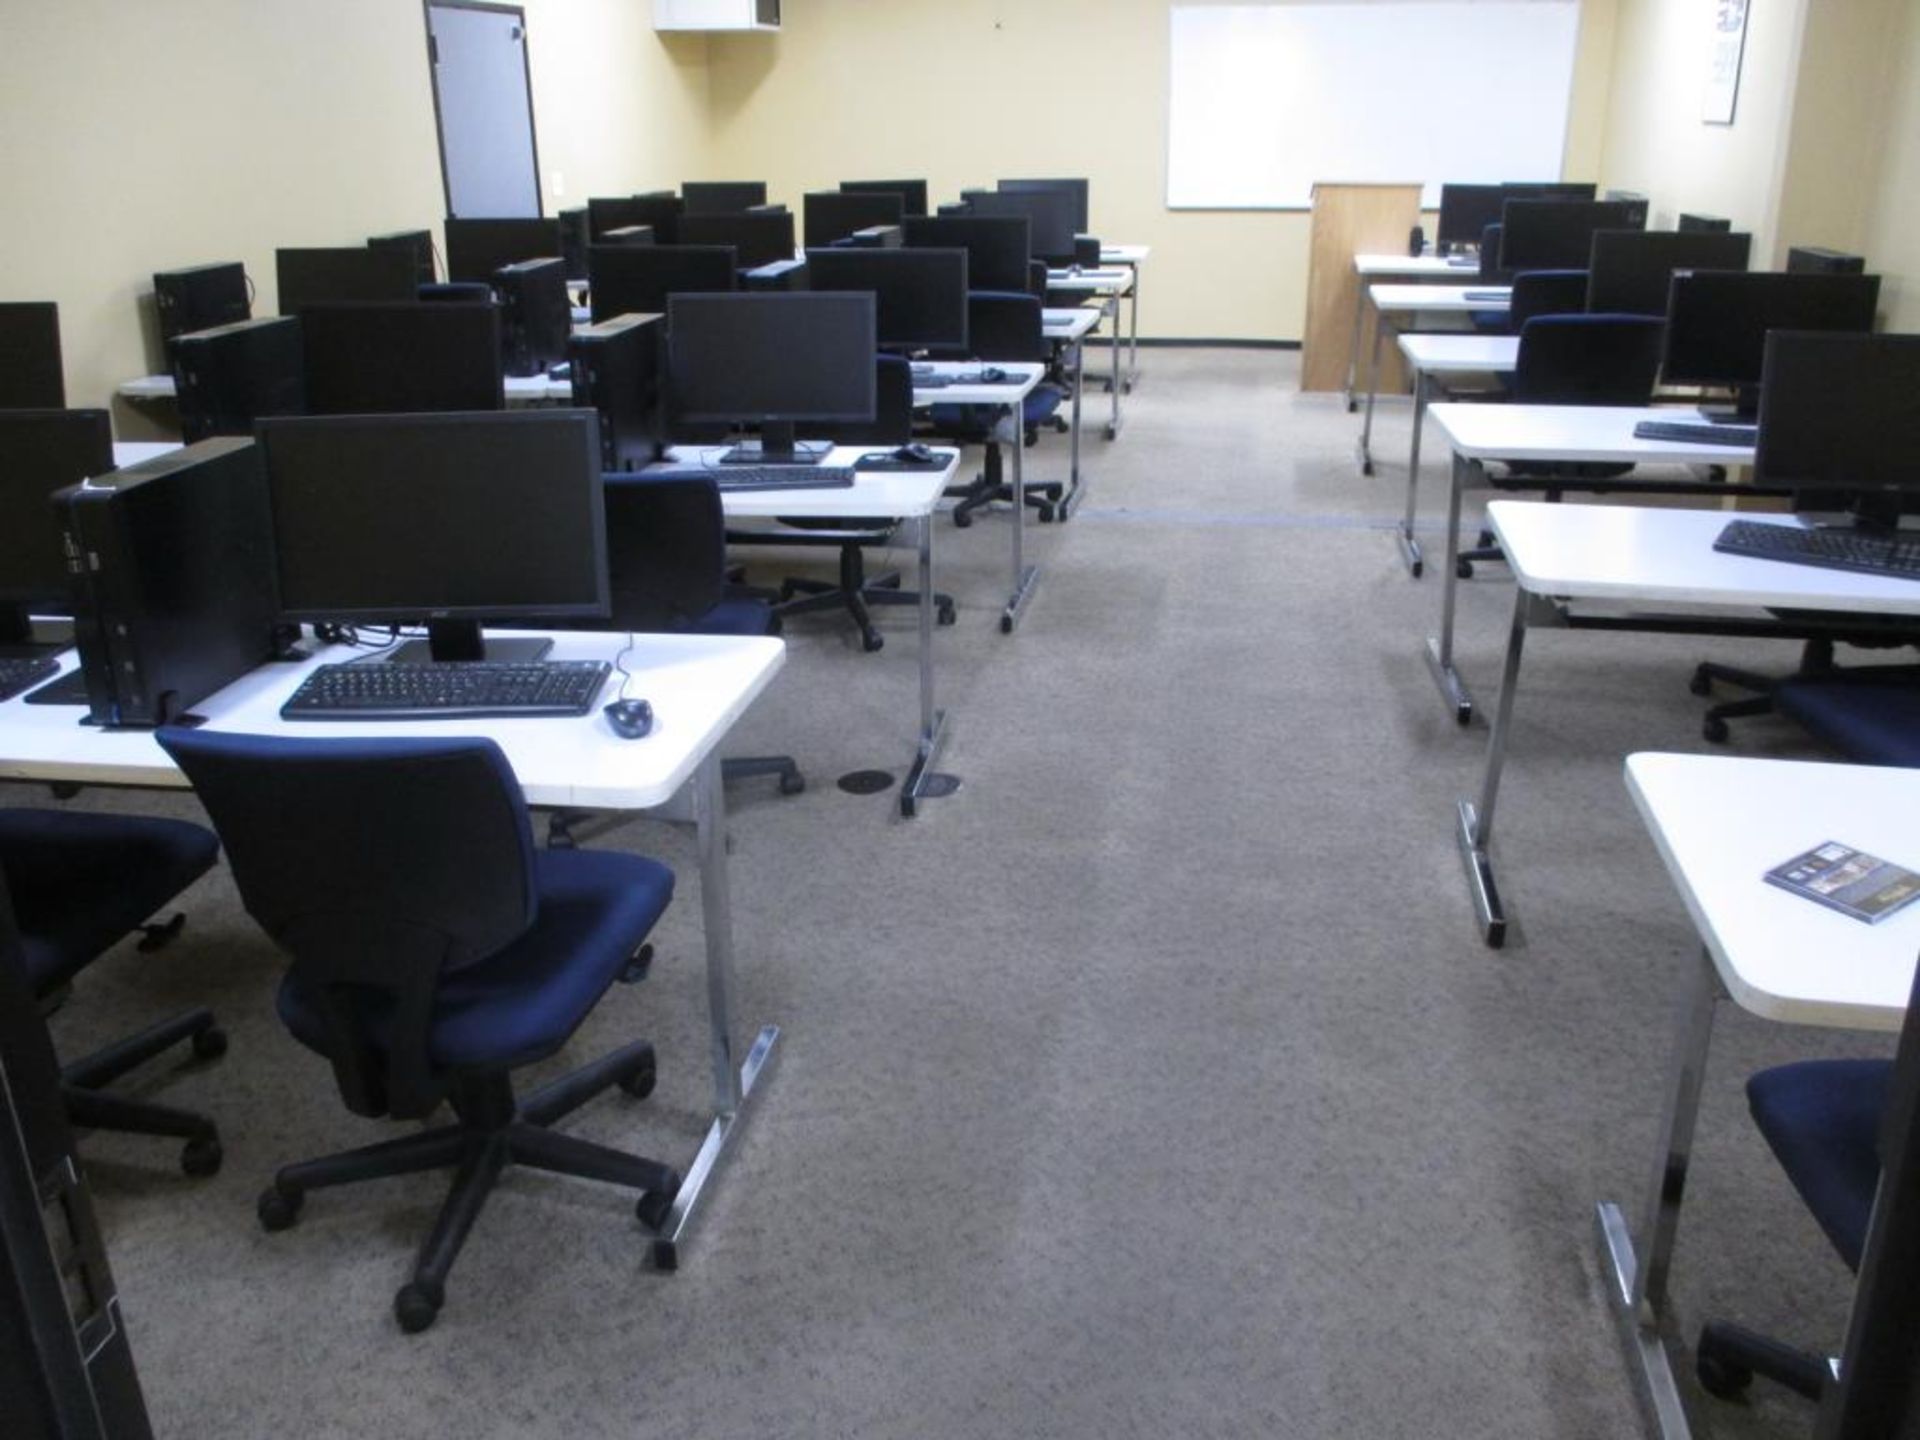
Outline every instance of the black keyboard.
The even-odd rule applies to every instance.
[[[0,702],[9,699],[53,676],[59,669],[58,661],[50,657],[0,658]]]
[[[1703,422],[1640,421],[1636,423],[1633,434],[1637,438],[1675,442],[1723,445],[1738,447],[1753,447],[1757,439],[1757,426]]]
[[[912,384],[914,389],[937,389],[946,388],[953,383],[949,376],[929,374],[912,376]]]
[[[1467,302],[1480,303],[1510,303],[1511,291],[1507,289],[1485,290],[1468,289],[1463,292],[1463,297]]]
[[[803,465],[727,465],[710,470],[721,492],[741,491],[848,488],[854,483],[855,471],[849,466]]]
[[[1797,526],[1737,520],[1728,524],[1714,543],[1714,550],[1755,558],[1904,579],[1920,580],[1920,536],[1879,534],[1843,528],[1804,528]]]
[[[588,712],[612,667],[604,661],[546,661],[534,663],[442,662],[415,664],[365,661],[324,665],[311,674],[281,709],[281,717],[290,720],[377,720],[446,719],[485,716],[581,716]]]

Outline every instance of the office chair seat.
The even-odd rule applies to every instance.
[[[743,596],[728,598],[682,628],[683,633],[720,636],[756,637],[779,633],[778,618],[764,599]]]
[[[673,894],[673,872],[654,860],[618,851],[540,850],[533,855],[540,924],[487,959],[449,972],[438,987],[428,1040],[431,1062],[445,1069],[517,1068],[543,1059],[561,1048],[632,959],[632,935],[649,931],[665,911]],[[286,975],[279,994],[279,1015],[296,1038],[317,1054],[329,1054],[326,1023],[318,999],[296,968]],[[392,1016],[372,1001],[367,1021],[375,1042],[385,1046]]]
[[[1863,669],[1800,674],[1777,681],[1771,692],[1775,708],[1799,722],[1811,733],[1861,764],[1920,767],[1920,666],[1880,666]]]

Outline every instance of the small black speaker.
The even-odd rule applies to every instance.
[[[1677,218],[1676,229],[1683,232],[1720,233],[1731,232],[1731,219],[1724,217],[1682,212]]]
[[[1408,246],[1408,254],[1412,257],[1419,257],[1425,252],[1425,233],[1423,227],[1417,224],[1409,231]]]
[[[1790,273],[1863,274],[1865,270],[1865,257],[1816,246],[1796,246],[1789,249],[1785,268]]]

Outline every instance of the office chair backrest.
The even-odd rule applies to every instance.
[[[876,411],[874,421],[824,426],[820,435],[842,445],[877,446],[900,446],[912,441],[913,391],[911,366],[904,357],[893,355],[878,356],[876,380]]]
[[[289,739],[167,728],[156,737],[190,780],[222,841],[244,906],[291,958],[294,980],[323,1020],[337,1083],[347,1107],[365,1116],[421,1117],[438,1103],[446,1088],[428,1058],[428,1022],[441,974],[488,958],[526,932],[537,916],[533,843],[523,794],[500,749],[489,739]]]
[[[1520,403],[1637,406],[1647,405],[1651,397],[1661,349],[1663,322],[1650,317],[1615,315],[1567,314],[1538,316],[1523,326],[1511,390],[1514,400]]]
[[[609,619],[582,622],[586,628],[670,632],[705,615],[723,601],[725,586],[725,530],[720,494],[713,479],[703,476],[648,477],[644,472],[615,472],[604,477],[611,606]]]
[[[1589,272],[1582,270],[1539,270],[1519,272],[1513,276],[1509,313],[1509,323],[1514,333],[1518,333],[1528,320],[1540,315],[1584,313]]]
[[[417,289],[417,299],[424,303],[490,303],[495,299],[491,285],[483,282],[435,282],[420,284]]]
[[[992,362],[1043,362],[1049,358],[1049,349],[1043,330],[1041,301],[1036,297],[1009,292],[973,291],[968,296],[969,347],[975,359]]]
[[[1049,265],[1044,259],[1033,259],[1028,263],[1029,293],[1044,301],[1048,288]]]
[[[1506,283],[1509,278],[1509,272],[1502,268],[1500,254],[1503,241],[1504,227],[1499,222],[1485,226],[1481,235],[1478,254],[1479,263],[1478,280],[1489,283]]]

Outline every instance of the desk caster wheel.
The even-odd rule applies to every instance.
[[[188,1141],[182,1149],[180,1163],[183,1172],[190,1177],[203,1178],[215,1175],[221,1167],[223,1156],[223,1148],[216,1134],[207,1134]]]
[[[433,1324],[444,1301],[444,1292],[438,1285],[431,1286],[415,1281],[403,1286],[396,1294],[394,1304],[395,1318],[404,1332],[410,1334],[422,1333]]]
[[[1473,561],[1464,559],[1456,560],[1455,573],[1458,579],[1471,579],[1474,573]]]
[[[1690,678],[1688,686],[1690,694],[1699,697],[1706,697],[1712,695],[1712,678],[1705,665],[1700,665]]]

